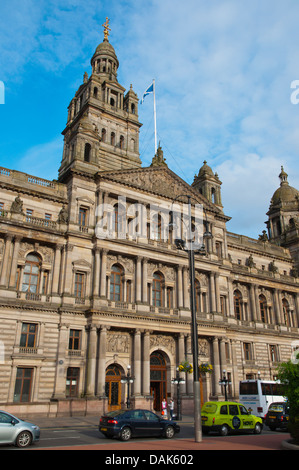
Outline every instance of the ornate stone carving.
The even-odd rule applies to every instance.
[[[107,350],[108,352],[121,353],[128,353],[129,351],[130,344],[129,339],[129,335],[127,334],[115,333],[111,332],[107,334]]]
[[[162,346],[169,350],[173,355],[175,352],[175,341],[173,337],[164,335],[151,335],[150,338],[150,346],[151,348],[156,347],[158,348]]]

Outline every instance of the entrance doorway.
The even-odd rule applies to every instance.
[[[105,389],[105,394],[108,399],[108,410],[110,411],[117,410],[121,408],[121,371],[119,367],[115,364],[111,364],[106,370]]]
[[[150,359],[150,392],[153,399],[153,407],[155,411],[161,411],[161,405],[163,398],[167,398],[167,367],[165,357],[160,351],[156,351],[151,354]]]

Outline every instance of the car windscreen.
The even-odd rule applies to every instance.
[[[217,405],[215,404],[210,403],[206,403],[206,405],[205,403],[202,409],[202,412],[209,413],[215,413],[217,409]]]
[[[284,411],[283,407],[284,409],[284,404],[282,403],[272,403],[273,404],[270,404],[268,412],[269,411],[278,412],[282,412]]]

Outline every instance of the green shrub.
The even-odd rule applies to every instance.
[[[297,364],[296,361],[288,361],[288,362],[280,364],[278,368],[278,378],[282,383],[284,392],[283,392],[287,399],[289,404],[290,410],[289,426],[288,427],[292,438],[294,439],[295,443],[299,445],[299,360]],[[299,359],[299,353],[296,358]]]

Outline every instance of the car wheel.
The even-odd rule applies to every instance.
[[[30,445],[32,441],[32,436],[30,432],[28,431],[22,431],[17,437],[16,442],[16,446],[22,448],[24,448]]]
[[[223,436],[227,436],[229,432],[229,430],[228,426],[224,424],[224,425],[221,426],[220,431],[220,435]]]
[[[165,432],[165,437],[168,439],[170,439],[174,437],[175,432],[173,426],[167,426]]]
[[[261,434],[262,430],[262,427],[260,423],[256,423],[254,430],[254,434]]]
[[[125,427],[121,430],[120,434],[120,438],[122,441],[126,441],[130,440],[132,433],[130,428],[129,427]]]

